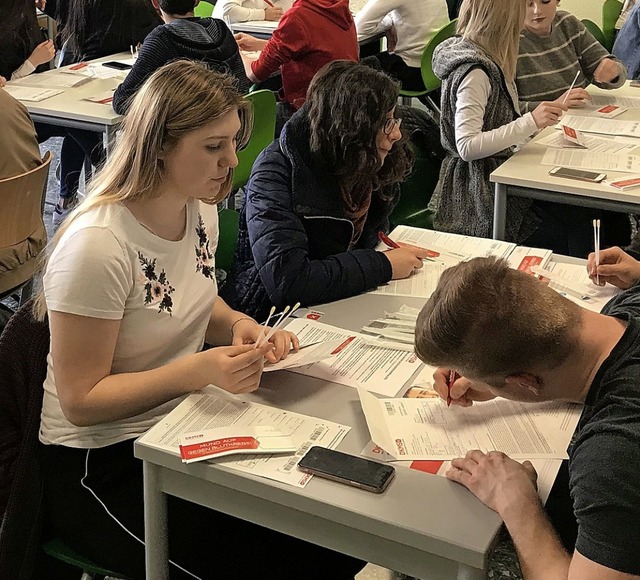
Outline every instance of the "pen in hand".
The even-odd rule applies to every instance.
[[[387,236],[384,232],[380,231],[378,233],[378,239],[389,248],[396,249],[400,248],[400,245]]]
[[[452,402],[451,391],[452,386],[459,377],[459,376],[455,370],[450,370],[446,383],[447,387],[447,405],[449,408]]]

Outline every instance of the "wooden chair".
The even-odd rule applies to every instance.
[[[47,238],[42,216],[48,175],[51,159],[51,153],[47,151],[41,165],[29,172],[0,181],[0,256],[7,255],[7,264],[3,266],[0,260],[0,299],[21,290],[21,303],[30,296],[32,288],[32,279],[37,269],[39,253],[43,248],[41,243],[35,242],[33,238]],[[15,255],[29,255],[25,262],[19,262]]]

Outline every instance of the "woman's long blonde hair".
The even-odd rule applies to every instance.
[[[526,10],[526,0],[464,0],[460,10],[457,26],[457,33],[482,48],[502,70],[506,79],[511,82],[515,79],[520,33],[524,25]]]
[[[160,195],[164,174],[160,153],[169,151],[186,135],[205,126],[233,110],[237,110],[242,125],[237,138],[237,148],[242,148],[249,139],[252,126],[252,105],[235,89],[233,77],[213,71],[194,61],[178,60],[164,66],[152,74],[135,95],[122,125],[122,130],[112,154],[90,185],[86,198],[66,219],[49,243],[43,262],[43,272],[49,257],[70,225],[79,217],[96,207],[119,202],[150,199]],[[202,200],[210,204],[219,203],[230,193],[233,176],[231,170],[215,199]],[[46,316],[46,305],[42,289],[35,300],[34,313],[40,320]]]

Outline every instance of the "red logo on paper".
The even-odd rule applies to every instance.
[[[400,455],[406,455],[407,453],[406,448],[402,439],[396,439],[395,441],[397,450]]]
[[[542,258],[538,256],[526,256],[521,262],[518,267],[518,270],[528,273],[528,274],[532,274],[531,267],[538,266],[542,263]]]
[[[420,460],[411,462],[410,468],[416,470],[421,471],[427,473],[436,475],[444,462],[439,460]]]
[[[254,449],[258,449],[260,445],[258,441],[253,437],[230,437],[209,441],[201,442],[188,445],[181,445],[180,448],[181,457],[185,460],[192,459],[199,457],[210,456],[214,456],[220,453],[236,450]]]
[[[308,313],[306,317],[307,319],[314,320],[318,320],[322,317],[322,313],[314,311],[313,311],[309,313]]]
[[[608,105],[599,109],[598,112],[601,113],[607,114],[612,112],[618,109],[618,107],[613,105]]]
[[[564,126],[562,127],[565,134],[572,138],[577,138],[577,134],[575,130],[573,128],[566,126]]]
[[[353,336],[348,338],[344,341],[344,342],[333,351],[332,350],[331,355],[336,355],[338,354],[352,342],[356,338]]]

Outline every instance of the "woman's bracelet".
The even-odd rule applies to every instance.
[[[230,328],[231,336],[233,340],[234,334],[234,328],[240,321],[244,320],[248,320],[254,322],[256,325],[257,323],[253,318],[245,316],[243,316],[234,321]]]

